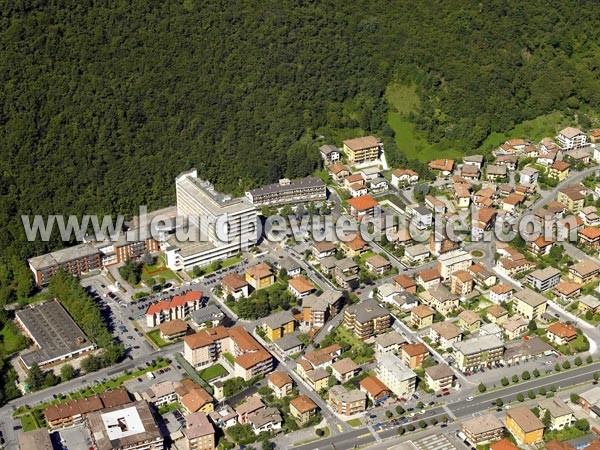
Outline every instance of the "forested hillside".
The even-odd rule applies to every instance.
[[[312,172],[319,163],[317,147],[328,140],[370,131],[385,138],[391,162],[403,162],[403,152],[394,146],[387,118],[386,86],[393,81],[416,83],[421,107],[411,118],[432,142],[446,143],[465,152],[477,148],[491,131],[504,131],[521,121],[556,109],[568,113],[584,124],[596,119],[594,110],[600,102],[599,8],[596,0],[506,1],[457,0],[345,1],[300,2],[287,0],[237,1],[190,0],[155,2],[137,0],[122,2],[0,0],[0,147],[2,151],[0,178],[0,250],[9,266],[0,267],[1,302],[27,294],[27,272],[17,262],[28,256],[60,246],[61,242],[25,243],[20,214],[78,213],[133,213],[139,204],[158,207],[174,203],[173,176],[193,166],[220,188],[234,193],[284,177],[298,177]]]

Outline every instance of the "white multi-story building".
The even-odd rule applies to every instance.
[[[579,148],[586,145],[587,141],[587,135],[577,128],[571,127],[567,127],[560,131],[557,136],[557,140],[563,150],[569,150]]]
[[[415,392],[416,386],[416,374],[409,368],[405,365],[399,357],[392,353],[385,353],[378,356],[378,362],[376,370],[377,378],[395,394],[399,397],[403,397],[411,395]]]
[[[245,196],[236,198],[217,192],[209,182],[197,178],[197,171],[194,169],[179,175],[176,179],[177,213],[187,221],[189,239],[178,239],[177,234],[169,239],[165,245],[165,251],[167,266],[173,270],[189,270],[195,266],[202,266],[207,265],[214,261],[232,256],[256,243],[258,238],[257,225],[257,214],[254,206]]]
[[[457,250],[438,256],[438,270],[443,279],[446,280],[454,273],[458,271],[465,270],[471,266],[473,260],[471,254],[462,250]]]

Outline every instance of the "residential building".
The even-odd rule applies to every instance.
[[[223,275],[221,282],[223,297],[226,298],[231,294],[236,300],[242,297],[249,297],[249,284],[242,276],[235,272]]]
[[[509,170],[516,170],[517,166],[518,158],[516,155],[499,155],[496,160],[495,163],[497,165],[503,166],[507,168]],[[489,170],[490,165],[485,170]]]
[[[181,382],[175,389],[178,401],[181,405],[182,409],[185,414],[192,414],[200,411],[202,412],[209,413],[214,410],[213,398],[207,391],[190,379],[185,378]]]
[[[516,339],[524,334],[528,331],[528,321],[517,315],[510,318],[505,322],[501,324],[505,331],[508,340],[512,340]]]
[[[395,188],[399,188],[402,186],[408,185],[416,183],[419,179],[418,174],[412,170],[408,169],[397,169],[392,172],[391,179],[391,183]]]
[[[425,328],[432,325],[434,318],[434,310],[424,305],[419,305],[411,310],[411,325],[419,329]]]
[[[357,337],[363,340],[375,335],[381,334],[385,332],[390,328],[392,321],[391,315],[387,309],[382,307],[374,299],[368,299],[359,303],[348,306],[344,312],[344,325],[355,332]]]
[[[543,269],[539,269],[534,271],[527,275],[526,282],[535,289],[539,291],[546,291],[551,289],[557,285],[560,281],[561,274],[559,270],[550,266]]]
[[[579,216],[584,222],[584,226],[594,227],[600,225],[600,216],[597,212],[597,208],[594,206],[586,206],[580,211]]]
[[[536,183],[537,183],[539,173],[538,170],[530,167],[527,167],[522,170],[521,169],[520,175],[519,184],[526,185],[532,185]]]
[[[389,332],[375,337],[375,349],[378,354],[381,354],[390,352],[395,354],[399,353],[402,346],[407,342],[397,331],[393,330]]]
[[[225,313],[215,304],[211,304],[204,307],[199,310],[193,311],[191,315],[191,319],[193,323],[196,327],[201,328],[209,326],[216,327],[221,325],[226,317]],[[169,324],[168,323],[162,325]]]
[[[472,338],[468,340],[454,343],[453,345],[456,357],[456,365],[460,370],[465,371],[486,367],[490,367],[498,363],[502,358],[504,350],[504,345],[502,341],[495,336],[490,335]]]
[[[445,316],[447,316],[458,307],[459,299],[457,295],[450,292],[447,288],[440,284],[439,284],[431,288],[421,294],[421,298],[425,304],[433,308]]]
[[[493,272],[486,268],[480,263],[477,263],[470,266],[467,271],[473,276],[475,285],[484,288],[488,288],[496,284],[497,278]]]
[[[271,184],[261,187],[249,190],[245,194],[249,201],[257,208],[264,206],[277,206],[287,204],[324,201],[327,197],[327,188],[324,182],[318,177],[308,177],[298,180],[280,179],[278,183]]]
[[[576,420],[572,410],[564,401],[557,397],[549,398],[538,400],[539,416],[541,420],[547,412],[550,418],[550,423],[549,430],[560,430],[570,426]]]
[[[498,324],[502,324],[508,320],[508,311],[500,305],[495,304],[487,308],[486,313],[486,317],[491,323]]]
[[[445,350],[452,348],[453,342],[459,342],[462,338],[462,331],[452,323],[447,321],[432,324],[430,330],[429,337],[431,341]]]
[[[550,342],[560,346],[566,345],[570,342],[576,339],[578,333],[577,328],[571,325],[559,322],[555,322],[549,326],[546,330],[546,336]]]
[[[18,432],[18,450],[55,450],[48,430],[44,427],[24,432],[25,431]]]
[[[578,306],[578,310],[583,314],[587,313],[588,311],[593,314],[597,314],[600,310],[600,301],[597,297],[588,294],[579,299]]]
[[[512,297],[514,290],[509,284],[499,283],[491,288],[489,293],[490,299],[493,303],[498,304],[510,301]]]
[[[347,240],[345,239],[340,242],[340,248],[344,253],[346,257],[353,258],[361,255],[369,250],[369,246],[360,236],[357,232],[352,238]]]
[[[414,279],[406,275],[402,274],[397,276],[393,278],[396,288],[401,291],[405,291],[413,294],[417,292],[417,285]]]
[[[411,224],[419,230],[423,230],[431,226],[433,222],[433,214],[430,209],[422,205],[412,204],[414,205],[408,205],[405,210],[405,214],[408,219],[410,219]]]
[[[304,324],[319,328],[323,326],[329,318],[335,315],[341,308],[343,301],[343,296],[338,291],[326,290],[319,296],[312,294],[302,298],[302,320]]]
[[[187,334],[189,328],[187,323],[180,319],[175,319],[170,321],[166,322],[160,324],[159,328],[160,336],[163,340],[168,341],[174,341],[181,338]]]
[[[383,145],[375,136],[367,136],[343,141],[343,151],[351,164],[357,164],[370,161],[374,161],[378,159],[381,152],[383,152]]]
[[[359,390],[347,390],[343,385],[335,385],[329,389],[328,396],[329,394],[329,401],[333,407],[334,411],[338,414],[349,415],[353,415],[365,411],[367,402],[367,397],[365,393]]]
[[[405,247],[405,258],[411,263],[415,264],[424,261],[430,257],[430,251],[429,247],[425,244],[419,244],[411,246]]]
[[[504,426],[500,420],[493,414],[489,413],[484,415],[463,421],[461,425],[461,430],[465,435],[468,442],[474,446],[484,445],[488,443],[496,441],[502,438],[504,431]]]
[[[177,394],[176,389],[182,386],[180,382],[167,380],[151,385],[146,391],[142,392],[141,397],[148,402],[158,407],[177,401]]]
[[[582,409],[593,418],[597,418],[600,417],[600,386],[594,386],[594,387],[579,394],[578,402]]]
[[[380,255],[373,255],[365,260],[365,267],[370,271],[378,275],[383,275],[387,271],[391,269],[391,264],[389,260]]]
[[[573,281],[582,285],[587,284],[595,280],[598,276],[600,272],[600,267],[597,263],[590,259],[588,259],[579,262],[573,265],[569,269],[569,278]]]
[[[587,135],[577,128],[573,127],[566,127],[560,131],[556,138],[560,146],[563,151],[575,149],[583,147],[587,144]]]
[[[433,171],[437,171],[441,173],[441,175],[446,176],[450,175],[452,173],[454,166],[454,160],[444,159],[434,160],[429,162],[428,165],[429,169]]]
[[[264,432],[268,432],[279,431],[283,422],[280,412],[275,407],[267,407],[257,411],[257,412],[248,418],[248,422],[256,436]]]
[[[304,395],[300,395],[290,401],[290,412],[293,417],[297,420],[298,424],[302,426],[310,421],[311,419],[315,417],[318,411],[318,407],[308,396]]]
[[[542,235],[535,240],[527,243],[528,248],[534,255],[539,256],[547,255],[550,251],[556,240],[552,238],[547,239]]]
[[[306,371],[318,368],[322,368],[324,369],[330,366],[341,354],[341,348],[337,343],[332,345],[312,352],[305,353],[301,360],[297,363],[297,371],[303,376]]]
[[[519,450],[519,447],[515,446],[509,439],[505,438],[490,445],[490,450]],[[547,446],[547,450],[551,450],[548,448]],[[551,449],[554,450],[558,450],[556,449]],[[563,450],[567,450],[565,449],[560,449]]]
[[[92,440],[91,446],[98,450],[122,450],[129,449],[152,450],[162,449],[164,445],[164,439],[148,404],[144,400],[93,412],[86,416],[86,425]]]
[[[429,351],[427,347],[422,343],[413,343],[409,344],[405,344],[401,349],[401,353],[402,361],[405,365],[411,369],[414,369],[422,367],[424,361],[429,355]]]
[[[519,444],[526,445],[536,444],[543,441],[544,424],[531,412],[531,410],[526,406],[518,407],[507,410],[506,427],[515,438]]]
[[[481,170],[483,163],[484,159],[484,155],[469,155],[463,157],[463,164],[466,165],[471,165],[476,167]]]
[[[162,300],[149,306],[145,313],[147,326],[151,328],[155,327],[160,324],[172,320],[178,319],[185,320],[192,312],[201,308],[202,304],[203,292],[191,290],[182,295],[177,295],[168,300]]]
[[[368,195],[362,195],[357,197],[346,200],[350,208],[349,213],[352,217],[353,216],[356,220],[361,221],[365,218],[370,218],[374,216],[379,209],[379,203],[370,196]]]
[[[335,362],[331,365],[332,371],[332,375],[341,383],[345,383],[359,374],[360,368],[352,359],[348,358],[344,358]]]
[[[501,179],[506,179],[507,175],[508,166],[503,164],[491,164],[486,166],[485,170],[487,179],[490,181],[497,181]]]
[[[185,417],[186,425],[184,431],[185,437],[187,441],[188,450],[212,450],[216,448],[215,435],[215,430],[212,424],[208,419],[205,413],[201,412],[197,412],[186,416]]]
[[[469,310],[463,310],[458,316],[458,324],[461,329],[471,332],[475,331],[480,328],[481,324],[481,318],[478,314],[473,311]]]
[[[574,213],[578,213],[584,207],[585,199],[585,190],[586,188],[582,185],[571,185],[560,189],[557,195],[557,201],[565,206],[569,212]]]
[[[515,313],[520,315],[528,320],[538,319],[546,312],[547,304],[547,298],[527,288],[517,292],[513,296],[513,309]]]
[[[270,315],[263,319],[263,326],[266,335],[269,340],[274,341],[286,335],[293,333],[295,329],[295,318],[291,311],[287,310],[284,310]]]
[[[432,366],[424,368],[425,376],[425,381],[428,387],[434,391],[434,392],[447,391],[451,388],[454,378],[454,373],[450,367],[446,364],[439,364]]]
[[[437,286],[441,283],[442,279],[440,274],[437,269],[425,269],[420,271],[416,272],[415,277],[416,283],[422,287],[427,290]]]
[[[277,398],[282,398],[287,396],[291,394],[293,385],[293,381],[288,374],[282,371],[274,371],[267,377],[268,387],[273,390],[274,394]]]
[[[328,168],[330,174],[334,181],[340,182],[342,180],[347,176],[350,175],[350,171],[349,167],[335,163]]]
[[[190,270],[196,266],[205,266],[215,261],[234,256],[240,252],[249,248],[257,242],[257,213],[254,205],[245,197],[234,198],[216,191],[211,184],[198,178],[196,169],[178,175],[176,179],[177,214],[187,219],[190,230],[202,238],[189,241],[180,241],[174,235],[165,242],[165,257],[167,266],[172,270]],[[223,217],[228,219],[223,223]]]
[[[556,294],[561,300],[565,301],[579,297],[581,293],[581,284],[569,281],[562,281],[557,285],[555,286],[554,290],[555,296]]]
[[[309,280],[302,276],[297,276],[299,277],[292,278],[288,280],[288,287],[291,293],[298,299],[307,296],[315,291],[315,285]]]
[[[509,212],[513,212],[517,210],[522,204],[525,200],[525,197],[522,193],[512,192],[505,197],[502,201],[502,209]]]
[[[490,335],[494,335],[500,339],[503,339],[504,335],[502,328],[498,325],[493,323],[485,323],[480,327],[479,331],[479,335],[481,336]]]
[[[359,382],[359,389],[366,394],[369,399],[376,405],[388,399],[391,394],[391,390],[375,376],[370,375],[366,377]]]
[[[551,166],[549,172],[549,177],[556,179],[560,182],[567,178],[569,171],[571,165],[565,161],[557,160]]]
[[[376,370],[375,370],[377,378],[386,386],[398,397],[407,397],[413,394],[416,388],[416,374],[404,364],[399,357],[391,353],[386,353],[378,357]]]
[[[247,267],[245,271],[245,278],[248,283],[256,290],[265,288],[271,286],[275,281],[275,277],[270,266],[267,264],[262,262],[251,266]]]
[[[471,254],[462,250],[456,250],[456,251],[443,254],[438,257],[438,265],[437,263],[438,270],[443,280],[447,280],[455,272],[468,269],[472,264],[472,258]]]
[[[340,159],[341,154],[340,149],[333,145],[328,144],[319,147],[320,154],[326,166],[329,166],[337,163]]]
[[[296,334],[287,334],[274,342],[274,349],[278,351],[282,355],[291,356],[299,353],[303,350],[304,346],[303,342],[298,338]]]
[[[329,241],[317,241],[313,243],[311,248],[313,257],[319,261],[326,257],[334,255],[336,251],[336,247],[334,243]]]
[[[35,281],[38,286],[46,286],[49,282],[51,278],[60,268],[77,277],[87,274],[92,271],[99,270],[102,266],[102,255],[99,249],[92,245],[84,243],[28,259],[28,265],[34,276]]]

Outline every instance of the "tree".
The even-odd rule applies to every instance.
[[[556,372],[560,372],[561,371],[561,367],[559,363],[556,363],[554,367],[554,369]]]
[[[562,365],[562,366],[565,370],[570,369],[571,365],[569,361],[567,360],[565,360]]]
[[[37,390],[44,386],[44,375],[37,363],[33,363],[31,366],[25,379],[25,383],[28,385],[31,390]]]
[[[532,371],[534,377],[537,378],[540,376],[540,373],[538,369],[537,368]]]
[[[546,428],[549,428],[551,424],[551,418],[550,414],[548,410],[545,410],[545,411],[541,419],[542,422]]]
[[[271,450],[272,448],[272,443],[267,439],[266,439],[262,441],[262,450]]]
[[[578,430],[586,432],[587,431],[590,429],[590,425],[587,419],[579,419],[575,421],[575,426]]]
[[[531,332],[533,332],[537,330],[537,324],[535,320],[536,319],[533,319],[529,321],[528,326],[528,330]]]
[[[522,393],[519,393],[517,396],[517,400],[520,402],[523,402],[524,401],[524,397]]]
[[[546,387],[540,387],[538,392],[541,396],[545,396],[547,392],[545,388]]]
[[[480,393],[482,393],[486,391],[487,389],[485,385],[486,384],[481,383],[478,385],[478,389]]]
[[[402,427],[398,428],[398,431],[397,431],[399,435],[401,435],[405,434],[405,429]]]
[[[502,405],[504,404],[502,399],[501,398],[497,398],[499,399],[496,399],[495,404],[496,402],[496,406],[500,407],[504,406]]]
[[[503,386],[507,386],[509,384],[509,380],[505,377],[504,376],[501,380],[502,387]]]
[[[600,377],[600,374],[597,372],[596,371],[593,375],[593,377],[594,381],[598,381]]]
[[[316,435],[320,437],[324,436],[325,432],[322,428],[317,428],[315,431]]]
[[[583,363],[582,359],[579,356],[575,358],[574,363],[577,366],[581,366]]]
[[[398,415],[403,415],[405,413],[405,409],[400,405],[396,406],[395,410]]]
[[[417,404],[417,408],[420,409],[421,409],[425,406],[424,405],[422,401],[419,401]]]
[[[570,395],[570,399],[572,403],[578,403],[579,399],[579,395],[576,393],[571,393]]]
[[[427,427],[427,423],[423,420],[420,420],[418,423],[418,424],[421,429],[425,429]]]
[[[393,415],[392,411],[388,410],[386,410],[385,415],[387,418],[391,418]]]
[[[519,382],[519,378],[517,374],[514,374],[512,377],[512,381],[513,383],[517,383]]]
[[[530,379],[531,377],[530,373],[528,371],[524,371],[521,376],[522,380],[526,381]]]
[[[67,363],[62,366],[60,370],[61,378],[63,382],[72,379],[75,371],[72,365]]]
[[[550,388],[550,389],[552,392],[556,392],[557,390],[556,386],[555,385],[551,385]]]
[[[593,357],[590,355],[589,354],[586,358],[586,362],[587,364],[591,364],[593,361]]]
[[[531,399],[535,399],[536,397],[536,395],[534,391],[533,390],[529,390],[528,393],[528,397]]]

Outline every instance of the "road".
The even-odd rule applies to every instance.
[[[600,370],[600,361],[590,365],[584,366],[565,372],[558,373],[545,377],[524,382],[495,391],[476,396],[472,402],[466,402],[462,400],[449,403],[446,407],[440,406],[430,410],[426,416],[418,416],[396,427],[392,427],[377,433],[378,440],[370,431],[368,427],[363,427],[332,437],[296,447],[297,450],[331,449],[344,450],[352,449],[356,445],[360,446],[370,444],[393,437],[397,435],[397,428],[411,424],[417,427],[420,420],[429,421],[434,418],[441,420],[443,416],[454,415],[459,420],[475,416],[494,407],[496,398],[502,398],[505,404],[516,400],[518,394],[522,393],[526,397],[528,390],[537,390],[541,387],[548,389],[553,384],[558,388],[563,388],[586,382],[592,381],[593,372]]]

